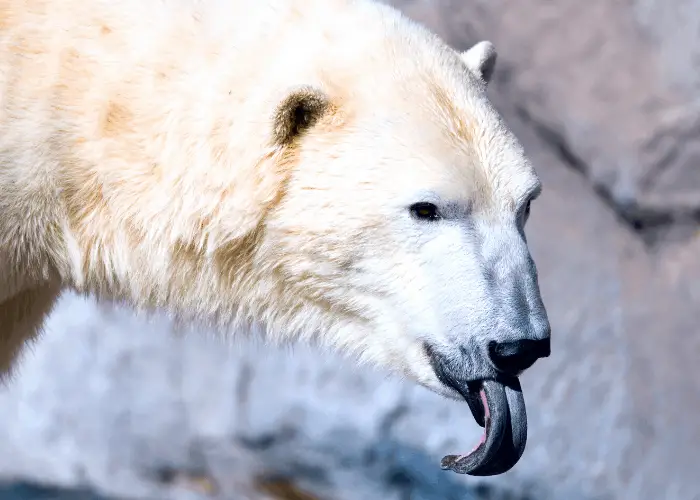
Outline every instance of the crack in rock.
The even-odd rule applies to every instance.
[[[634,232],[649,248],[669,240],[675,235],[684,239],[695,233],[700,225],[700,208],[694,209],[687,208],[682,214],[660,208],[641,206],[632,200],[622,202],[616,198],[609,186],[592,178],[588,164],[577,155],[562,133],[535,118],[523,105],[515,105],[516,113],[537,135],[563,163],[586,178],[594,192],[617,214],[618,220]]]

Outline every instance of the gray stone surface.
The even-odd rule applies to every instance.
[[[397,0],[409,14],[424,21],[457,46],[490,37],[498,44],[502,66],[490,93],[522,141],[542,177],[546,190],[534,206],[527,234],[540,269],[542,290],[553,324],[553,356],[537,364],[522,378],[531,428],[525,456],[513,471],[484,481],[440,471],[440,456],[470,448],[480,433],[465,404],[442,399],[424,389],[305,346],[287,350],[266,348],[248,340],[228,341],[206,331],[179,332],[165,317],[139,318],[119,307],[98,307],[92,302],[67,294],[52,317],[45,336],[26,357],[12,385],[0,390],[0,479],[38,481],[65,487],[94,487],[98,493],[120,498],[425,499],[700,500],[700,333],[700,238],[690,236],[649,249],[617,212],[620,198],[611,205],[593,189],[598,182],[648,205],[661,184],[642,189],[635,178],[656,164],[644,141],[659,137],[659,115],[671,121],[667,144],[692,154],[693,140],[680,124],[693,121],[691,110],[674,99],[691,104],[697,76],[683,75],[684,55],[669,59],[679,39],[692,40],[694,15],[670,10],[660,2],[508,2],[497,0]],[[696,162],[675,163],[694,204],[700,201],[693,188]],[[272,488],[274,478],[289,478],[290,484]],[[674,19],[682,19],[679,35],[671,35]],[[684,87],[668,98],[669,84]]]

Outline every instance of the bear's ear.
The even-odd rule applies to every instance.
[[[490,83],[495,67],[497,57],[497,53],[493,44],[489,41],[481,41],[466,51],[461,54],[461,58],[469,69],[486,84]]]
[[[278,106],[275,113],[274,122],[274,141],[280,145],[286,145],[291,143],[312,126],[325,114],[329,107],[330,101],[326,93],[319,89],[311,86],[303,86],[291,90]]]

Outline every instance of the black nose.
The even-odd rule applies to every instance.
[[[532,366],[539,358],[550,356],[550,337],[538,340],[525,339],[507,342],[490,342],[488,348],[491,360],[495,367],[499,370],[510,373],[518,373]]]

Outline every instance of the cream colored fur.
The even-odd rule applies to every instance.
[[[181,318],[207,321],[228,332],[253,322],[265,325],[270,340],[313,339],[397,371],[444,393],[427,362],[423,343],[474,346],[489,335],[497,304],[487,295],[476,248],[468,235],[479,232],[482,247],[505,245],[512,259],[529,259],[522,234],[522,206],[540,187],[534,171],[484,94],[495,54],[490,43],[480,44],[461,56],[425,30],[389,8],[364,0],[0,0],[0,373],[8,373],[23,343],[35,337],[61,290],[70,289],[104,299],[125,301],[139,309],[162,308]],[[282,102],[300,89],[307,89],[325,104],[309,130],[291,138],[273,127]],[[452,222],[440,225],[413,220],[407,207],[426,199],[447,203],[454,211]]]

